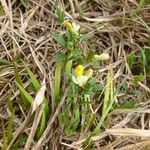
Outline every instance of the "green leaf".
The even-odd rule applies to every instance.
[[[135,60],[135,53],[136,52],[132,51],[127,58],[129,66],[132,68],[133,64],[134,66]]]
[[[0,6],[0,15],[1,17],[4,13],[4,9],[1,3]]]
[[[59,44],[65,48],[67,47],[67,43],[64,38],[63,35],[61,35],[55,32],[52,33],[52,38]]]
[[[5,65],[11,65],[12,63],[12,62],[5,59],[0,59],[0,66]]]
[[[23,87],[23,84],[19,75],[19,73],[18,73],[18,68],[17,69],[16,60],[15,59],[13,59],[14,76],[15,75],[16,81],[20,86]],[[29,105],[29,101],[25,97],[21,90],[20,90],[20,94],[24,104],[25,104],[25,106],[28,108]],[[19,88],[20,89],[20,88]]]
[[[41,86],[40,85],[39,81],[36,79],[36,75],[32,73],[32,72],[24,61],[22,60],[23,65],[24,63],[25,68],[28,73],[28,74],[30,77],[31,82],[36,90],[39,90]]]
[[[67,97],[66,102],[66,109],[64,111],[64,117],[66,121],[67,126],[68,125],[70,120],[69,119],[71,111],[71,103],[72,99],[69,95],[69,97]]]
[[[62,52],[58,52],[56,55],[55,59],[57,63],[60,63],[66,61],[66,55]]]
[[[36,140],[38,140],[40,138],[44,131],[46,126],[46,115],[45,111],[43,111],[41,120],[40,125],[41,126],[37,129]]]
[[[93,132],[92,132],[90,136],[92,136],[98,133],[103,123],[109,112],[112,108],[114,102],[116,98],[116,94],[114,94],[113,87],[113,73],[111,68],[108,72],[106,86],[105,86],[104,101],[102,115],[100,118],[100,119],[96,127]]]
[[[62,126],[64,123],[63,118],[63,114],[61,112],[59,113],[58,114],[59,125]]]
[[[24,97],[27,99],[30,104],[32,104],[34,101],[33,97],[23,88],[25,87],[22,87],[16,80],[15,84],[16,83]]]
[[[18,150],[20,148],[18,148],[20,144],[25,143],[26,143],[28,136],[26,134],[22,134],[17,140],[15,144],[13,146],[13,150]]]
[[[11,99],[10,101],[11,97],[10,99],[11,94],[9,92],[7,99],[7,106],[10,112],[13,113],[14,109],[13,105]]]
[[[74,36],[72,32],[69,30],[68,29],[66,33],[67,39],[67,43],[72,42],[73,42],[73,36]]]
[[[31,83],[32,83],[35,90],[38,91],[39,90],[41,86],[39,82],[36,78],[36,77],[29,68],[26,63],[22,60],[23,65],[24,63],[25,68],[28,73],[28,74],[30,77]],[[47,115],[49,113],[49,109],[48,102],[44,96],[43,102],[45,105],[44,110],[44,112],[45,110]]]
[[[72,120],[71,127],[72,129],[74,132],[77,127],[80,121],[80,112],[79,105],[77,103],[74,110],[74,117],[75,115],[73,122]]]
[[[114,107],[114,109],[123,109],[136,108],[138,105],[138,103],[131,100],[129,101],[127,101],[119,106]]]
[[[87,61],[91,62],[95,54],[96,53],[92,50],[91,49],[88,53],[87,57]]]
[[[104,87],[102,84],[98,83],[97,82],[95,79],[90,79],[87,83],[85,87],[87,90],[88,92],[90,88],[91,93],[92,92],[99,92],[103,91]]]
[[[87,41],[91,38],[92,38],[92,35],[90,34],[83,34],[82,36],[81,34],[80,42]]]
[[[132,78],[134,78],[134,83],[136,83],[140,82],[144,80],[144,75],[141,73],[140,75],[136,75]]]
[[[56,13],[57,16],[61,24],[64,22],[64,12],[62,11],[61,10],[59,6],[57,5],[55,5]]]
[[[56,63],[55,75],[54,84],[54,94],[56,105],[58,104],[60,96],[60,85],[61,77],[62,63],[60,62],[58,63]]]
[[[134,15],[139,13],[139,12],[142,8],[142,6],[143,8],[146,2],[146,0],[140,0],[139,4],[138,5],[131,15],[131,16],[135,16]]]

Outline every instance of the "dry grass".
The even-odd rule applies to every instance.
[[[91,136],[92,144],[87,148],[86,138],[90,133],[87,127],[82,133],[80,129],[70,136],[65,134],[63,127],[59,124],[57,119],[58,113],[64,110],[66,95],[68,91],[68,87],[65,76],[63,74],[61,80],[62,83],[61,88],[64,93],[57,107],[55,106],[54,97],[55,54],[59,51],[64,50],[52,39],[52,32],[58,32],[64,34],[54,9],[54,2],[51,0],[47,1],[43,0],[38,1],[34,0],[29,0],[27,4],[29,9],[25,8],[21,2],[16,0],[11,1],[1,0],[3,11],[0,17],[0,105],[0,117],[3,121],[6,129],[11,115],[7,103],[9,96],[15,109],[15,114],[13,118],[13,138],[6,149],[11,149],[21,134],[25,133],[27,137],[26,143],[20,144],[18,149],[29,149],[36,150],[43,149],[48,149],[52,150],[57,149],[79,149],[124,150],[129,150],[134,149],[138,150],[149,149],[150,141],[150,117],[149,113],[150,103],[150,68],[145,69],[140,66],[137,58],[140,51],[144,51],[146,46],[150,47],[150,5],[149,1],[137,12],[133,11],[139,6],[139,0],[119,0],[115,1],[111,0],[94,0],[90,1],[86,0],[71,0],[67,1],[57,0],[59,7],[64,11],[66,20],[74,21],[81,26],[81,33],[89,33],[93,37],[86,42],[82,43],[81,47],[86,54],[89,49],[96,49],[96,53],[108,52],[112,59],[108,62],[102,62],[99,72],[96,79],[100,84],[105,85],[106,81],[107,69],[113,68],[114,74],[113,84],[116,89],[125,78],[124,85],[117,94],[117,99],[114,107],[105,120],[98,135]],[[24,67],[19,58],[22,58],[41,82],[45,77],[46,81],[46,89],[45,96],[48,101],[50,109],[49,119],[45,131],[38,141],[34,141],[35,130],[41,117],[41,111],[35,113],[35,117],[31,116],[31,108],[25,109],[22,103],[19,91],[15,83],[15,74],[13,66],[13,58],[16,61],[19,74],[24,85],[29,90],[31,95],[35,97],[36,92],[32,91],[32,87],[29,87],[30,81]],[[93,128],[95,127],[100,117],[101,118],[103,94],[99,93],[91,96],[92,104],[89,113],[97,112]],[[134,50],[136,58],[132,68],[130,66],[128,62],[128,56]],[[137,83],[133,82],[134,76],[140,74],[138,73],[143,72],[145,79]],[[4,141],[3,131],[1,129],[0,134],[0,149],[4,149],[3,141]],[[134,105],[128,109],[119,108],[124,104],[132,101]],[[133,12],[137,13],[134,16]],[[150,51],[148,47],[147,51]]]

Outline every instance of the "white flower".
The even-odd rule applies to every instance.
[[[73,33],[78,34],[79,28],[80,30],[80,25],[75,25],[77,24],[73,22],[72,25],[73,29],[72,27],[72,32],[75,32]]]
[[[94,58],[97,60],[109,60],[110,57],[109,54],[105,53],[100,54],[102,55],[94,55]]]
[[[74,83],[80,85],[78,86],[83,87],[85,85],[89,78],[87,76],[83,76],[75,77],[77,76],[72,76],[72,79]]]
[[[83,87],[91,76],[92,76],[93,72],[93,71],[94,70],[90,69],[86,71],[84,71],[84,67],[82,65],[78,65],[75,69],[75,75],[72,76],[72,80],[73,82],[81,87]]]

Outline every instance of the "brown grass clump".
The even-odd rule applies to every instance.
[[[52,150],[57,149],[63,150],[70,149],[121,150],[148,150],[150,147],[150,109],[150,70],[149,66],[150,62],[150,2],[139,0],[119,0],[115,1],[111,0],[94,0],[90,1],[86,0],[60,0],[55,2],[51,0],[47,1],[43,0],[38,1],[34,0],[21,0],[19,1],[15,0],[11,1],[1,0],[0,7],[0,116],[1,120],[0,127],[0,149],[15,149],[15,145],[19,149],[45,150],[48,149]],[[61,87],[62,95],[58,105],[55,104],[54,97],[54,83],[56,63],[55,57],[56,53],[64,49],[52,39],[52,33],[57,32],[64,35],[64,24],[60,23],[55,11],[55,3],[65,13],[65,19],[80,25],[82,34],[87,33],[92,37],[88,40],[83,42],[80,47],[86,55],[90,49],[94,49],[98,55],[104,52],[110,53],[111,59],[109,62],[102,62],[96,77],[99,84],[106,85],[107,69],[113,68],[114,75],[113,79],[114,89],[117,94],[115,102],[107,117],[103,123],[100,131],[95,135],[90,137],[90,143],[87,139],[91,131],[95,128],[102,114],[102,106],[104,94],[100,93],[91,95],[91,105],[89,113],[94,114],[96,111],[96,116],[90,129],[86,123],[83,131],[79,126],[74,133],[69,135],[64,132],[64,127],[59,123],[58,118],[59,113],[65,109],[66,97],[69,87],[66,81],[66,77],[63,73],[61,77]],[[31,96],[35,97],[37,93],[33,89],[30,85],[31,82],[23,64],[21,59],[27,64],[39,81],[46,79],[46,85],[45,96],[48,101],[50,111],[44,134],[37,140],[35,139],[36,131],[42,115],[43,107],[32,117],[32,108],[23,106],[22,98],[19,90],[15,83],[16,75],[13,63],[15,61],[18,73],[25,89],[27,89]],[[12,117],[12,129],[13,135],[10,141],[7,138],[7,133],[11,128],[7,127]],[[16,113],[12,116],[11,106]],[[140,74],[142,74],[143,79],[140,81]],[[118,92],[116,89],[122,85]],[[149,65],[145,65],[145,58],[147,63]]]

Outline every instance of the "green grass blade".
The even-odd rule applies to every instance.
[[[112,78],[110,74],[110,71],[108,71],[107,82],[105,88],[105,93],[104,98],[103,109],[102,113],[104,113],[106,110],[108,106],[110,96],[110,92],[111,82]]]
[[[66,74],[70,74],[71,72],[73,60],[69,60],[66,64]]]
[[[24,65],[25,68],[30,78],[31,83],[32,83],[35,90],[38,91],[40,89],[41,85],[34,74],[33,73],[29,68],[26,63],[22,60],[21,60]],[[43,102],[45,105],[44,112],[45,110],[47,115],[49,113],[49,109],[48,102],[44,96]]]
[[[13,68],[14,68],[14,74],[16,79],[16,81],[20,86],[23,87],[23,84],[21,80],[20,76],[19,77],[18,69],[15,61],[17,60],[13,59]],[[21,90],[20,90],[20,94],[23,102],[28,109],[29,103],[28,100],[25,97]],[[19,88],[20,89],[20,88]]]
[[[52,33],[52,38],[59,44],[65,48],[66,48],[67,44],[67,43],[64,38],[63,35],[61,35],[55,32]]]
[[[28,4],[28,0],[20,0],[21,3],[23,7],[27,10],[29,10],[29,8],[30,8]]]
[[[4,13],[4,9],[2,4],[0,2],[0,15],[1,17]]]
[[[7,133],[7,137],[8,145],[10,143],[13,138],[13,124],[14,112],[15,112],[14,110],[12,114],[11,112],[11,116],[8,122]]]
[[[99,122],[94,130],[91,135],[93,136],[94,135],[98,133],[103,123],[109,112],[112,108],[113,104],[115,100],[115,97],[113,91],[113,76],[112,69],[111,69],[108,71],[107,82],[106,87],[108,88],[109,87],[109,92],[107,91],[108,89],[106,89],[105,93],[106,97],[105,95],[106,98],[110,97],[110,101],[108,102],[107,100],[107,104],[104,104],[108,106],[106,107],[105,105],[105,109],[104,107],[102,114],[102,117],[101,117]],[[108,85],[109,85],[108,87],[107,86]]]
[[[31,105],[34,101],[33,97],[20,85],[17,81],[15,82],[23,95],[28,101]]]
[[[3,141],[3,150],[7,150],[7,140],[5,128],[3,120],[1,118],[2,127]]]
[[[59,6],[55,5],[56,13],[57,16],[61,24],[64,22],[64,13],[60,8]]]
[[[13,113],[14,112],[14,108],[11,100],[10,101],[11,97],[11,92],[9,92],[7,99],[7,106],[10,112]]]
[[[61,74],[62,66],[62,62],[60,62],[56,63],[55,77],[54,82],[54,95],[56,104],[58,104],[60,96],[60,86]]]
[[[36,77],[29,68],[26,63],[22,60],[22,64],[23,63],[25,68],[28,73],[28,74],[30,77],[31,82],[36,90],[39,90],[40,88],[40,84]]]
[[[140,0],[139,4],[133,12],[132,15],[136,14],[140,13],[139,12],[145,4],[146,2],[146,0]]]
[[[41,120],[40,125],[40,126],[37,131],[36,139],[38,140],[40,138],[44,131],[46,126],[46,115],[45,111],[43,111]]]
[[[73,58],[73,53],[71,53],[68,58],[69,61],[66,63],[66,74],[68,74],[68,76],[71,72],[73,60],[71,60],[73,59],[69,60],[72,56]]]

